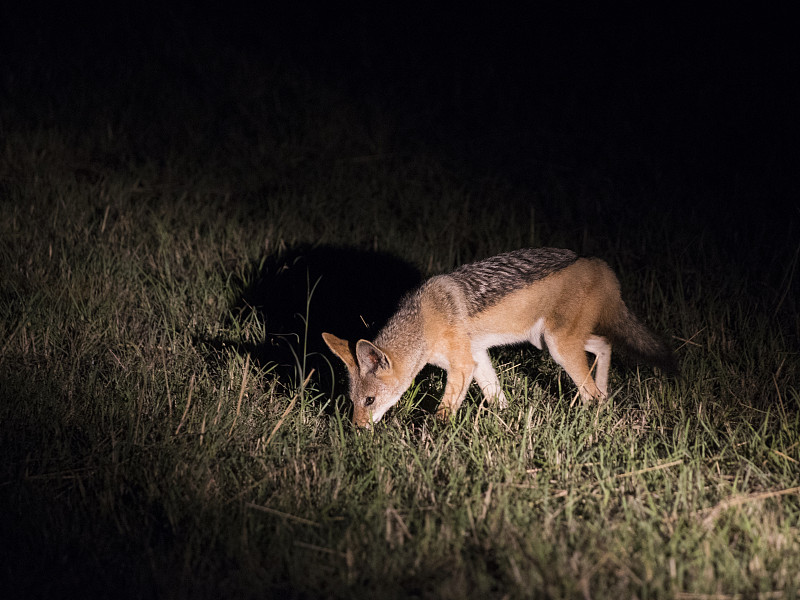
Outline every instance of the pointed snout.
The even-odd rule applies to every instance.
[[[373,420],[371,411],[355,406],[353,414],[353,424],[358,427],[363,428],[370,428]]]

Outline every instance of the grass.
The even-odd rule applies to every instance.
[[[611,179],[583,170],[542,169],[528,182],[474,168],[427,141],[405,136],[401,118],[373,99],[365,104],[284,64],[267,71],[220,56],[200,77],[222,83],[200,99],[162,73],[136,71],[142,96],[128,95],[114,78],[97,101],[93,79],[71,88],[63,103],[29,102],[12,89],[1,119],[4,143],[0,151],[0,452],[1,576],[13,597],[115,596],[130,597],[485,597],[792,598],[800,591],[800,404],[795,226],[732,227],[739,215],[721,216],[717,228],[708,225],[696,195],[677,205],[682,188],[624,161],[595,165]],[[618,269],[627,301],[678,348],[684,375],[676,381],[615,363],[612,400],[604,407],[580,407],[570,381],[548,357],[525,347],[494,352],[512,406],[499,413],[482,406],[474,389],[452,425],[440,425],[430,412],[442,391],[442,373],[427,371],[379,426],[367,433],[353,430],[338,368],[305,337],[328,308],[317,291],[290,309],[307,320],[291,343],[298,359],[277,365],[254,352],[274,329],[268,313],[240,305],[248,287],[297,248],[346,246],[365,256],[384,251],[428,276],[480,256],[528,245],[559,245],[602,256]],[[166,83],[155,109],[143,99],[158,83]],[[19,66],[17,91],[33,75]]]

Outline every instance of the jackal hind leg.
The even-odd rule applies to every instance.
[[[465,398],[472,380],[475,369],[475,364],[471,356],[452,362],[447,371],[447,380],[444,394],[436,413],[438,418],[442,420],[447,420],[459,409]]]
[[[601,400],[604,396],[593,379],[590,370],[583,341],[579,339],[559,339],[551,334],[545,333],[545,342],[552,357],[567,373],[576,385],[584,403],[594,400]]]
[[[603,398],[608,398],[608,379],[610,364],[612,347],[606,338],[600,336],[592,335],[585,341],[584,350],[596,356],[595,382]]]
[[[488,352],[485,350],[473,350],[473,356],[476,366],[474,374],[475,379],[481,389],[485,399],[490,404],[496,401],[499,408],[504,409],[508,407],[508,401],[503,391],[495,370],[492,365]]]

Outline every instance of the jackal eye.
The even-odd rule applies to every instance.
[[[369,406],[373,404],[375,400],[375,397],[371,396],[369,396],[365,398],[364,404],[365,406]]]

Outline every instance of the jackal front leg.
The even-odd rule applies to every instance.
[[[473,350],[473,355],[476,365],[474,377],[482,391],[487,403],[491,403],[495,401],[500,409],[504,409],[508,407],[508,402],[499,381],[488,354],[487,350]]]
[[[447,420],[459,409],[465,398],[471,382],[475,368],[475,364],[470,356],[469,359],[450,366],[447,370],[447,382],[443,397],[436,414],[439,419],[443,420]]]

